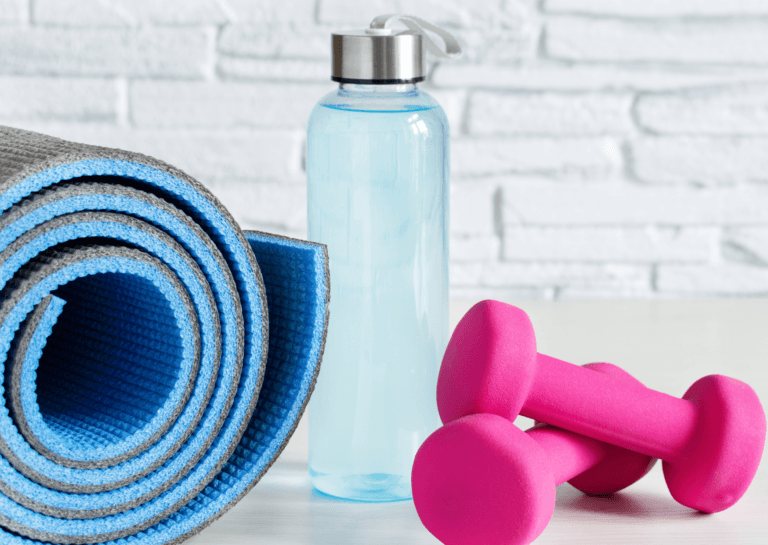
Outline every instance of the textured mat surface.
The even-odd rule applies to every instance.
[[[324,246],[262,233],[242,232],[228,213],[202,185],[172,166],[139,154],[72,143],[0,125],[0,544],[20,545],[39,542],[147,544],[176,543],[196,533],[223,514],[256,484],[288,442],[308,401],[318,373],[327,328],[329,287],[327,256]]]

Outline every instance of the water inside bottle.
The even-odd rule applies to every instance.
[[[441,108],[416,106],[402,111],[357,111],[319,104],[313,113],[308,134],[308,187],[309,239],[328,244],[331,278],[330,323],[321,372],[310,405],[310,474],[314,487],[326,494],[365,501],[384,501],[411,498],[410,471],[417,448],[439,424],[435,398],[437,373],[447,339],[448,289],[447,267],[448,199],[446,155],[447,125]]]

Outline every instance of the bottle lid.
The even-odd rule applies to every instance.
[[[368,29],[332,32],[332,80],[344,83],[373,84],[390,84],[419,82],[425,80],[426,70],[424,59],[426,48],[438,56],[449,58],[458,57],[461,53],[460,46],[454,37],[446,31],[419,18],[405,15],[383,15],[374,19]],[[425,33],[426,29],[439,35],[445,43],[445,52]],[[398,20],[405,25],[406,29],[393,29],[388,26]]]

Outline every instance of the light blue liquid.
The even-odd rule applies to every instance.
[[[316,389],[311,399],[309,419],[309,466],[313,487],[331,496],[366,501],[387,501],[411,498],[410,473],[416,450],[440,423],[436,407],[436,380],[448,333],[448,125],[444,112],[435,101],[412,85],[342,86],[318,103],[309,120],[307,149],[308,207],[309,239],[328,245],[331,276],[330,320],[326,346]]]

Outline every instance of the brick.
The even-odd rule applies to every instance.
[[[164,0],[159,2],[155,0],[119,0],[119,6],[132,25],[143,24],[174,25],[216,25],[228,22],[228,17],[217,0]]]
[[[331,28],[312,25],[296,25],[284,23],[282,24],[243,25],[229,25],[222,30],[218,46],[221,52],[235,56],[277,57],[290,58],[319,59],[328,60],[331,55]]]
[[[119,5],[105,3],[98,0],[34,0],[31,5],[32,9],[31,17],[33,23],[40,25],[71,26],[127,26],[128,22]]]
[[[478,91],[471,95],[469,110],[469,133],[481,135],[497,134],[564,135],[597,135],[611,133],[623,133],[631,130],[630,110],[632,95],[625,93],[578,93],[528,92],[506,93]]]
[[[459,62],[443,62],[437,66],[431,78],[432,84],[441,87],[463,87],[468,85],[490,89],[587,91],[594,90],[611,91],[634,90],[674,90],[684,87],[727,85],[744,81],[768,81],[768,69],[734,66],[712,66],[699,68],[695,71],[681,71],[678,67],[624,64],[612,65],[587,65],[538,62],[514,65],[489,63],[487,60],[480,64],[470,64]]]
[[[6,25],[19,24],[25,18],[26,0],[0,0],[0,25]]]
[[[758,20],[733,22],[685,21],[662,22],[652,21],[639,21],[633,22],[605,19],[558,17],[548,21],[545,33],[545,50],[549,57],[565,60],[632,62],[654,61],[659,62],[701,64],[723,64],[768,65],[768,22]]]
[[[588,183],[565,183],[543,179],[499,181],[502,187],[502,218],[506,230],[506,225],[575,226],[643,226],[652,224],[686,226],[725,225],[752,225],[768,223],[768,187],[757,184],[709,187],[635,184],[622,182]]]
[[[136,125],[144,127],[268,127],[305,129],[310,112],[319,99],[333,89],[333,85],[306,85],[291,83],[241,83],[136,81],[130,88],[131,118]]]
[[[686,265],[659,265],[657,273],[656,288],[659,292],[683,295],[712,296],[735,295],[739,296],[758,295],[763,296],[768,295],[768,267],[759,267],[741,264],[724,263],[705,267]]]
[[[635,175],[642,180],[654,182],[677,183],[693,182],[706,185],[746,181],[768,181],[768,155],[765,151],[768,147],[768,138],[752,138],[658,137],[639,138],[632,143],[632,165]]]
[[[586,286],[605,289],[619,287],[643,289],[650,285],[651,269],[649,265],[609,264],[518,263],[498,262],[489,263],[452,263],[451,268],[451,284],[495,288],[515,287],[520,288],[552,287],[557,288]]]
[[[204,31],[192,29],[96,29],[84,29],[70,30],[49,28],[37,29],[10,29],[0,32],[0,51],[5,52],[0,57],[0,73],[24,74],[71,75],[187,77],[200,77],[204,75],[208,54],[208,36]]]
[[[281,0],[277,1],[257,0],[220,0],[232,20],[238,23],[271,23],[288,22],[311,23],[315,21],[315,8],[316,0]]]
[[[78,142],[139,152],[158,158],[175,166],[206,183],[229,178],[274,181],[299,181],[304,178],[300,170],[300,159],[303,146],[303,135],[301,131],[272,130],[250,130],[202,131],[182,130],[134,129],[127,127],[72,125],[54,125],[34,123],[15,123],[19,127]]]
[[[716,254],[719,231],[713,227],[672,228],[668,227],[545,227],[510,226],[504,229],[504,259],[516,261],[637,262],[697,262],[704,263],[712,261]]]
[[[229,57],[220,57],[218,65],[218,72],[224,79],[249,80],[295,81],[313,82],[330,82],[331,69],[330,62],[310,60],[280,59],[282,60]]]
[[[726,229],[723,235],[723,257],[727,260],[753,265],[768,266],[768,227],[740,227]]]
[[[572,13],[609,16],[667,17],[671,16],[702,17],[737,15],[768,15],[768,4],[762,0],[730,0],[726,2],[722,0],[645,0],[641,2],[617,2],[613,0],[544,0],[542,7],[545,12],[554,13]]]
[[[498,259],[501,245],[499,237],[486,235],[476,236],[467,236],[453,235],[450,239],[450,257],[451,261],[459,262],[468,261],[489,261]]]
[[[306,184],[259,183],[252,180],[228,180],[207,184],[212,192],[216,195],[232,214],[235,219],[246,229],[264,230],[271,232],[300,234],[306,232]]]
[[[566,177],[578,177],[582,178],[603,177],[620,169],[622,159],[619,146],[615,141],[605,138],[586,138],[508,137],[504,138],[458,138],[453,141],[451,149],[452,174],[458,176],[483,176],[518,173],[535,173]]]
[[[137,26],[146,24],[169,25],[191,25],[222,24],[227,22],[227,17],[215,0],[164,0],[160,2],[156,0],[112,0],[105,2],[98,0],[35,0],[32,5],[32,19],[35,24],[42,25],[76,27],[92,26],[105,27],[118,27]]]
[[[451,183],[450,206],[450,228],[452,233],[463,235],[491,235],[495,233],[495,213],[497,185],[485,183],[481,181],[474,180],[469,182]]]
[[[768,85],[761,84],[736,87],[685,91],[642,95],[636,105],[637,118],[641,126],[650,131],[658,133],[679,134],[754,134],[768,134]]]
[[[66,79],[15,77],[0,77],[0,120],[12,123],[19,120],[70,121],[92,122],[97,121],[115,121],[117,117],[117,87],[113,81],[93,79]]]

